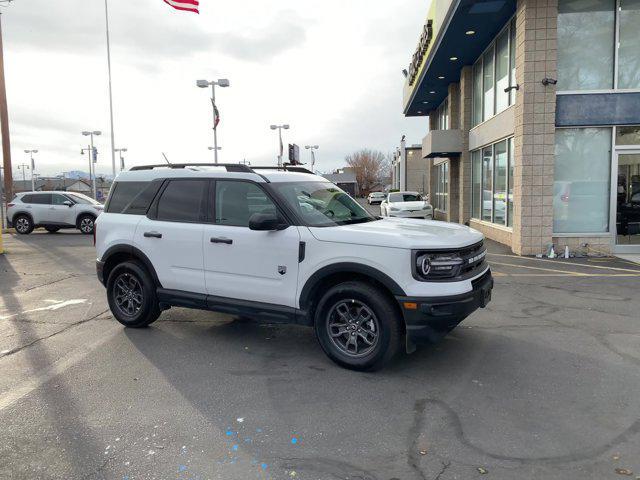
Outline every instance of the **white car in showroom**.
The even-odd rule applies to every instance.
[[[417,192],[394,192],[389,194],[385,200],[380,205],[382,216],[390,217],[411,218],[433,219],[433,207]]]

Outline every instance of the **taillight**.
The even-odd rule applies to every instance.
[[[14,203],[10,203],[6,206],[8,207],[12,207],[16,205]]]

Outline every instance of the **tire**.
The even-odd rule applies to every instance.
[[[56,233],[61,229],[58,227],[45,227],[45,230],[50,233]]]
[[[95,220],[94,216],[87,214],[83,214],[78,219],[78,229],[84,234],[89,235],[93,234]]]
[[[26,235],[31,233],[34,229],[34,224],[32,220],[29,216],[24,214],[20,214],[14,218],[12,223],[17,233],[22,235]]]
[[[400,350],[404,336],[402,319],[392,300],[385,292],[363,282],[353,281],[339,284],[329,289],[319,302],[316,310],[314,326],[317,338],[326,355],[337,364],[348,369],[360,371],[370,371],[377,370],[393,359]]]
[[[135,261],[128,261],[115,266],[109,275],[107,283],[107,297],[110,309],[116,319],[126,327],[135,328],[140,328],[148,326],[158,318],[161,313],[157,299],[155,283],[143,265]],[[132,293],[128,298],[121,298]]]

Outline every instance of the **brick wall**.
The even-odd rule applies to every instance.
[[[557,0],[518,0],[516,18],[516,81],[519,86],[515,104],[514,219],[512,245],[513,251],[518,254],[529,255],[541,253],[552,240],[555,130],[555,86],[542,86],[541,81],[544,77],[557,78]]]

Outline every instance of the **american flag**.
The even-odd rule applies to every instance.
[[[198,7],[200,2],[197,0],[162,0],[167,4],[178,10],[188,11],[190,12],[199,13]]]

